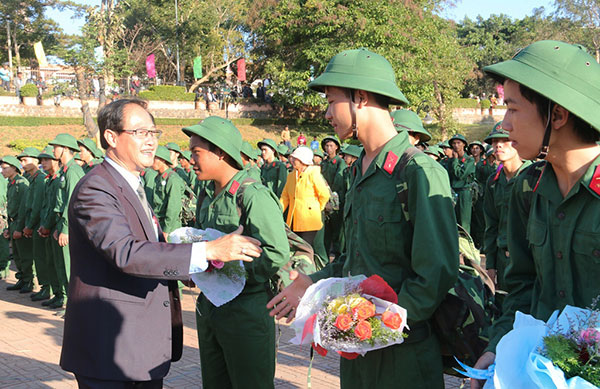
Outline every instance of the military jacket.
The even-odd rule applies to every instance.
[[[416,154],[401,172],[397,172],[397,164],[403,153],[410,145],[407,132],[400,132],[387,143],[362,175],[364,153],[354,164],[356,175],[347,194],[343,212],[346,242],[345,252],[333,262],[310,277],[315,281],[323,278],[363,274],[367,276],[378,274],[398,293],[398,304],[407,309],[409,319],[412,323],[429,319],[457,278],[459,261],[458,256],[458,237],[448,178],[442,167],[435,161],[423,153]],[[400,199],[399,193],[405,194],[408,201],[404,205]]]
[[[469,187],[475,181],[475,164],[473,158],[465,154],[462,158],[450,158],[447,163],[448,172],[452,189],[464,189]]]
[[[46,183],[46,173],[38,169],[29,179],[30,183],[26,204],[27,205],[25,227],[32,229],[37,229],[40,224],[41,211],[43,202],[44,200]]]
[[[243,192],[241,216],[238,212],[236,196],[241,183],[251,176],[245,171],[241,169],[231,180],[220,193],[215,194],[213,182],[206,189],[206,196],[199,196],[199,199],[203,198],[203,203],[198,205],[198,216],[196,222],[197,227],[203,229],[210,228],[217,229],[225,233],[230,233],[236,230],[241,224],[244,228],[243,235],[250,236],[262,242],[262,254],[252,262],[244,263],[247,273],[247,280],[243,293],[265,291],[265,284],[290,258],[289,245],[286,234],[281,205],[274,193],[258,182],[247,186]]]
[[[91,161],[87,163],[82,167],[83,169],[85,174],[87,174],[93,168],[103,162],[103,159],[97,158],[99,159],[94,159],[90,160]]]
[[[489,269],[497,269],[495,261],[498,249],[506,251],[508,246],[507,241],[507,223],[510,194],[514,183],[519,174],[528,167],[532,162],[526,160],[514,176],[509,181],[503,169],[499,169],[496,174],[489,176],[485,189],[483,208],[485,220],[485,227],[483,251],[486,256],[486,267]]]
[[[248,173],[249,176],[259,182],[261,182],[261,170],[255,165],[248,163],[248,164],[244,166],[244,170]]]
[[[0,176],[0,229],[6,228],[8,224],[7,207],[7,193],[8,181],[2,176]]]
[[[189,171],[180,166],[176,166],[175,168],[172,168],[179,176],[188,186],[191,186],[191,182],[189,180],[190,178]]]
[[[325,179],[332,190],[338,193],[344,192],[344,183],[343,174],[344,170],[347,166],[343,158],[337,155],[333,158],[327,158],[322,161],[321,165],[321,171]]]
[[[280,197],[286,182],[288,172],[285,164],[278,160],[274,160],[273,162],[264,164],[261,169],[261,177],[263,185],[272,190],[274,194],[278,197]]]
[[[511,195],[508,219],[508,244],[511,260],[506,270],[505,279],[509,294],[505,298],[503,316],[494,323],[489,349],[493,351],[501,337],[512,328],[515,312],[520,311],[532,315],[538,319],[546,321],[554,311],[569,305],[587,308],[600,293],[600,217],[600,157],[598,157],[563,199],[551,164],[544,161],[532,165],[517,178]]]
[[[46,187],[44,199],[40,215],[40,225],[51,231],[55,229],[58,219],[58,214],[54,210],[56,206],[56,202],[61,183],[59,171],[53,175],[46,176]]]
[[[157,175],[155,179],[153,199],[155,213],[164,232],[169,233],[182,226],[181,223],[182,200],[185,193],[186,184],[182,178],[173,170],[169,168],[161,174]]]
[[[29,181],[24,177],[17,174],[13,179],[8,182],[7,191],[7,213],[11,231],[22,231],[25,226],[27,197],[29,186]]]
[[[62,233],[68,234],[68,206],[71,195],[77,183],[84,175],[83,169],[76,163],[74,158],[61,168],[60,179],[60,184],[54,211],[60,215],[57,222],[57,230],[59,234]]]
[[[495,174],[498,166],[494,164],[489,164],[486,160],[482,158],[476,165],[476,170],[475,177],[477,182],[484,188],[487,183],[490,175]]]

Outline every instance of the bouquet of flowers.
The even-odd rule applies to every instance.
[[[191,278],[194,282],[202,291],[209,301],[216,306],[220,306],[232,300],[239,295],[245,286],[246,278],[246,272],[242,261],[224,262],[216,260],[211,260],[208,264],[208,268],[203,272],[191,274]],[[214,240],[226,234],[214,229],[210,229],[202,230],[189,227],[182,227],[172,232],[169,236],[168,241],[172,243],[190,243]]]
[[[327,350],[337,351],[344,358],[353,359],[370,351],[401,343],[407,335],[402,332],[407,328],[406,321],[407,313],[405,309],[397,305],[397,295],[389,285],[380,277],[375,275],[368,278],[363,275],[345,278],[330,278],[319,281],[308,288],[297,309],[296,320],[292,325],[297,335],[290,341],[296,344],[311,344],[320,355],[326,355]]]
[[[466,371],[461,373],[477,379],[489,378],[484,388],[551,388],[588,389],[600,387],[600,310],[593,308],[588,309],[566,306],[559,316],[559,311],[555,311],[549,320],[545,323],[521,312],[517,312],[512,330],[501,339],[497,347],[495,366],[487,371],[475,370],[461,364]],[[599,302],[595,301],[593,307]]]

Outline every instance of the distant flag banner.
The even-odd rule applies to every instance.
[[[43,47],[41,40],[40,42],[36,42],[34,45],[34,50],[36,57],[37,60],[40,67],[47,67],[48,65]]]
[[[202,66],[202,56],[198,56],[194,59],[193,64],[194,79],[200,79],[203,77]]]
[[[155,54],[151,54],[147,56],[146,60],[146,64],[147,76],[151,79],[156,77],[155,62]]]
[[[246,67],[245,60],[246,59],[242,58],[237,61],[237,76],[239,81],[246,81]]]

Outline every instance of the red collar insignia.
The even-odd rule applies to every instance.
[[[498,180],[500,174],[503,168],[503,164],[500,164],[494,177],[493,180],[494,181]]]
[[[16,181],[16,179],[14,179],[9,183],[12,185],[14,185]]]
[[[600,165],[599,165],[597,166],[596,166],[594,174],[590,182],[589,187],[592,191],[598,195],[600,195]]]
[[[274,160],[272,163],[272,167],[275,167],[276,166],[276,162]]]
[[[387,173],[391,175],[399,159],[397,155],[391,151],[387,153],[387,155],[383,168]]]
[[[68,166],[66,164],[63,168],[63,172],[66,172],[68,170]]]
[[[464,156],[461,161],[463,164],[466,160],[466,159]]]
[[[165,171],[162,176],[162,178],[167,178],[168,176],[168,171]]]
[[[51,178],[51,176],[52,175],[48,174],[44,177],[47,179]]]
[[[144,169],[140,174],[142,177],[146,174],[146,172]]]
[[[240,183],[234,180],[228,192],[232,195],[236,195],[235,194],[239,188],[240,187]]]
[[[483,163],[484,167],[487,163],[487,160],[484,160]]]

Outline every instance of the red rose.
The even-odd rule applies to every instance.
[[[326,349],[324,349],[321,345],[313,343],[311,344],[313,348],[318,354],[322,356],[326,356],[328,352]]]
[[[356,326],[354,332],[357,337],[361,340],[363,340],[370,339],[372,335],[372,329],[370,324],[368,321],[362,320],[364,321],[359,321]]]
[[[346,331],[347,330],[352,326],[352,321],[353,323],[352,317],[348,314],[341,314],[339,315],[338,315],[334,324],[335,326],[336,327],[342,331]]]
[[[375,315],[375,308],[374,304],[368,301],[364,301],[352,309],[352,313],[355,318],[356,316],[356,320],[365,320]]]
[[[402,321],[401,316],[397,313],[389,311],[387,311],[383,313],[381,318],[383,323],[388,327],[395,330],[400,328]]]

